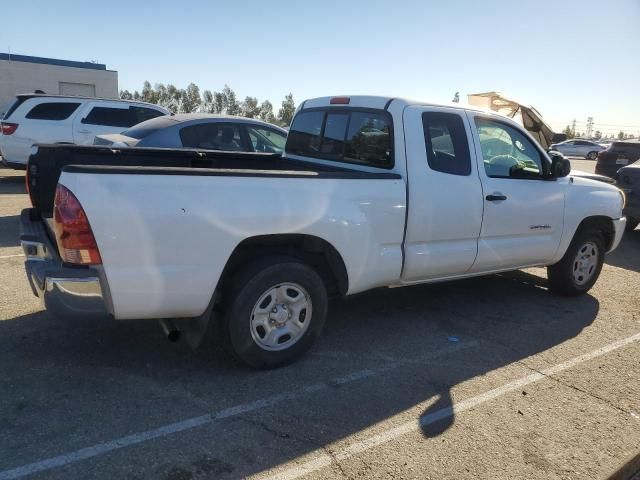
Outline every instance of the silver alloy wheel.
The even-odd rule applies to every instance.
[[[310,296],[306,290],[298,284],[292,283],[282,283],[267,289],[260,297],[251,311],[250,326],[251,334],[254,341],[260,348],[270,351],[280,351],[289,348],[301,339],[307,330],[311,322],[312,312],[312,304]]]
[[[573,275],[575,283],[580,286],[585,284],[590,281],[596,271],[599,259],[599,255],[598,246],[593,242],[587,242],[579,248],[573,263]]]

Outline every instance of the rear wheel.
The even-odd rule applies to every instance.
[[[591,152],[589,152],[586,157],[587,159],[594,160],[597,158],[597,152],[593,151]]]
[[[628,217],[627,219],[626,228],[625,227],[626,232],[630,232],[634,230],[639,225],[640,221],[639,219],[633,218]]]
[[[287,257],[273,257],[247,267],[234,276],[231,287],[226,296],[225,314],[222,321],[223,339],[227,350],[246,364],[256,368],[273,368],[292,362],[305,353],[319,336],[325,321],[327,309],[327,292],[323,281],[315,270],[296,259]]]
[[[548,267],[548,276],[550,289],[559,294],[567,296],[573,296],[585,293],[592,288],[598,278],[602,268],[605,250],[604,242],[601,232],[595,229],[581,228],[576,233],[570,245],[562,259],[557,263]]]

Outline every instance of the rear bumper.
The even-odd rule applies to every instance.
[[[612,220],[614,227],[614,237],[611,245],[607,253],[611,252],[617,248],[620,242],[625,231],[626,223],[626,219],[627,218],[623,217],[619,219],[614,219]]]
[[[30,285],[34,294],[41,299],[43,305],[47,311],[56,316],[86,318],[106,318],[110,316],[109,302],[105,294],[106,290],[106,282],[101,271],[95,268],[79,267],[72,267],[64,265],[50,241],[42,221],[32,221],[32,209],[24,209],[21,214],[21,243],[26,257],[25,268]]]

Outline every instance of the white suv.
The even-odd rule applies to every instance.
[[[0,154],[6,166],[16,169],[25,169],[33,145],[40,143],[71,143],[81,145],[92,145],[96,135],[120,132],[138,123],[158,116],[170,114],[168,110],[159,106],[141,102],[69,96],[62,96],[39,94],[18,95],[9,106],[1,121]]]

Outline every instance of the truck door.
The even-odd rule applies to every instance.
[[[464,274],[472,267],[477,254],[477,243],[481,228],[483,209],[483,196],[471,140],[471,130],[462,109],[414,106],[406,108],[403,115],[407,161],[408,195],[408,214],[405,241],[405,260],[401,279],[407,283],[424,280]]]
[[[562,237],[564,210],[564,183],[548,177],[550,162],[536,143],[517,125],[501,118],[468,111],[468,117],[474,133],[475,148],[478,153],[478,169],[484,192],[484,210],[482,228],[478,244],[478,256],[471,271],[480,272],[520,267],[547,263],[554,257]]]

